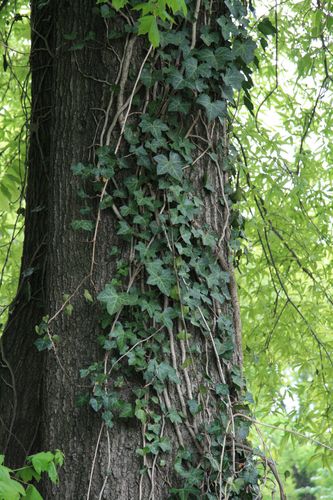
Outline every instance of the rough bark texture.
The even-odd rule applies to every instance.
[[[53,46],[53,35],[47,12],[35,13],[32,40],[31,65],[33,70],[31,126],[30,142],[28,158],[29,163],[24,246],[21,268],[21,276],[17,295],[12,305],[9,319],[1,345],[0,439],[1,451],[5,451],[7,464],[20,466],[27,454],[37,450],[36,443],[41,417],[40,395],[42,380],[44,356],[32,345],[36,339],[35,325],[39,324],[45,312],[45,276],[48,215],[49,161],[51,142],[52,76],[52,62],[42,37],[48,40],[49,45]]]
[[[23,295],[25,279],[21,279],[20,291],[4,339],[3,376],[8,385],[12,383],[8,365],[14,370],[17,408],[8,450],[9,464],[20,465],[26,453],[46,449],[62,449],[67,460],[61,472],[59,486],[44,485],[45,499],[86,499],[90,474],[101,424],[100,417],[86,407],[78,408],[75,403],[77,396],[86,390],[78,372],[98,357],[98,312],[83,299],[83,290],[87,287],[95,296],[112,277],[113,261],[107,258],[107,249],[118,242],[115,232],[115,221],[111,214],[103,215],[103,222],[98,237],[96,263],[92,283],[88,277],[91,263],[91,242],[84,239],[83,233],[71,230],[71,222],[79,217],[80,201],[77,196],[79,185],[70,168],[73,163],[91,161],[93,156],[92,144],[96,127],[104,117],[99,108],[107,105],[111,87],[100,80],[115,82],[119,62],[111,49],[100,49],[105,40],[105,26],[100,17],[94,15],[95,0],[50,1],[47,7],[39,9],[35,0],[33,4],[32,23],[33,46],[32,55],[33,102],[32,129],[30,149],[26,233],[22,268],[35,267],[35,271],[29,279],[32,297],[28,303]],[[135,424],[117,424],[110,436],[110,457],[108,457],[108,442],[103,431],[94,471],[90,498],[125,499],[138,500],[141,462],[134,451],[141,445],[141,431]],[[83,279],[85,284],[71,302],[74,307],[71,317],[60,313],[51,324],[51,333],[60,337],[56,357],[51,350],[45,354],[38,353],[33,344],[36,338],[34,328],[46,312],[51,318],[64,303],[64,294],[72,294]],[[12,419],[13,389],[1,382],[1,443],[5,442]],[[223,227],[223,215],[217,209],[216,194],[206,198],[206,222],[216,229]],[[88,41],[83,50],[73,51],[64,38],[66,34],[77,33],[77,40],[81,40],[91,31],[95,32],[96,40]],[[131,63],[134,73],[142,60],[139,47],[134,53]],[[166,490],[163,484],[156,492],[155,498],[167,498]],[[98,496],[109,468],[110,472],[103,496]],[[204,165],[195,171],[200,182],[205,173]],[[123,40],[113,45],[121,55]],[[213,174],[212,183],[218,183],[217,174]],[[143,499],[148,497],[145,484]]]

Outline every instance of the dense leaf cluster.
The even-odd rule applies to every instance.
[[[198,495],[211,500],[227,493],[234,498],[253,498],[258,478],[252,461],[241,445],[248,433],[248,422],[233,418],[233,413],[247,403],[241,401],[244,385],[239,369],[233,361],[235,342],[229,271],[221,267],[217,254],[227,252],[226,237],[219,234],[224,222],[228,229],[228,246],[237,248],[238,224],[229,230],[232,208],[231,187],[226,180],[234,171],[232,156],[226,157],[227,145],[223,137],[216,143],[210,134],[211,126],[225,130],[228,118],[227,105],[235,105],[234,92],[243,89],[250,103],[248,91],[252,84],[249,62],[254,58],[255,43],[247,36],[245,10],[240,1],[226,2],[225,13],[204,24],[206,8],[202,9],[197,38],[194,45],[192,26],[180,21],[176,28],[160,32],[160,47],[143,68],[141,82],[147,94],[158,88],[154,99],[141,111],[141,99],[134,100],[133,108],[139,112],[139,118],[126,124],[121,152],[114,154],[114,145],[98,147],[96,165],[75,164],[72,168],[74,174],[81,177],[85,186],[100,194],[99,211],[113,211],[117,218],[117,234],[130,248],[130,256],[124,255],[119,246],[109,250],[117,266],[113,278],[96,297],[102,308],[100,345],[106,352],[103,362],[96,362],[81,370],[81,376],[91,380],[93,392],[88,401],[95,412],[100,411],[107,426],[113,427],[115,419],[136,418],[144,429],[144,446],[136,451],[144,458],[145,470],[161,455],[158,463],[163,466],[163,454],[178,448],[174,465],[180,484],[170,492],[177,498],[190,498]],[[199,128],[209,146],[203,155],[204,175],[196,173],[195,159],[200,153],[196,137],[189,134],[196,115],[203,124]],[[163,435],[164,421],[174,427],[174,431],[196,429],[191,446],[177,446],[171,432]],[[73,222],[73,228],[90,231],[96,226],[89,216],[91,198],[82,187],[80,195],[87,202],[81,211],[83,218]],[[203,223],[204,200],[211,196],[221,215],[220,228]],[[190,375],[192,382],[189,394],[185,381]],[[207,357],[205,374],[201,369],[203,357]]]

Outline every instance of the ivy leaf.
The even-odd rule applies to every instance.
[[[39,352],[43,351],[47,349],[50,350],[52,347],[52,343],[48,336],[44,336],[43,338],[37,339],[34,343],[34,344]]]
[[[169,127],[159,119],[152,120],[152,119],[146,116],[144,116],[141,121],[140,126],[141,130],[145,133],[149,133],[154,137],[157,139],[161,138],[162,132],[165,131],[169,130]]]
[[[153,158],[157,163],[157,175],[163,175],[167,174],[179,181],[181,180],[183,175],[182,168],[184,164],[180,156],[174,152],[170,152],[169,159],[164,155],[158,155]]]
[[[230,65],[232,66],[227,67],[225,74],[223,77],[224,83],[229,86],[237,90],[241,90],[242,84],[245,79],[244,75],[239,71],[235,65]]]
[[[186,86],[186,82],[182,74],[179,70],[175,68],[171,68],[168,73],[167,83],[170,83],[175,90],[177,90],[184,89]]]
[[[165,437],[163,437],[159,440],[158,444],[159,448],[164,452],[170,452],[172,449],[172,447],[169,439]]]
[[[194,399],[190,399],[192,400],[188,400],[188,405],[189,409],[192,414],[193,415],[198,414],[201,409],[201,405]]]
[[[121,308],[127,305],[135,305],[137,301],[137,297],[135,295],[131,295],[123,292],[118,292],[111,284],[107,284],[105,288],[97,297],[98,300],[106,305],[107,310],[110,316],[112,316],[118,312]]]
[[[157,286],[164,295],[170,296],[171,289],[174,283],[173,276],[170,269],[166,269],[161,265],[163,264],[161,260],[156,260],[149,263],[145,266],[149,275],[147,282],[149,284]]]
[[[133,408],[131,403],[127,402],[123,402],[121,406],[121,410],[119,414],[119,417],[122,418],[129,418],[133,416],[134,412]]]
[[[183,66],[185,70],[186,77],[188,78],[192,78],[195,74],[197,70],[198,66],[198,61],[197,59],[193,57],[190,57],[184,60]]]
[[[253,40],[249,39],[244,39],[240,40],[236,40],[234,43],[232,51],[236,57],[240,57],[244,62],[246,64],[248,64],[253,61],[254,56],[254,52],[256,48],[256,44]]]
[[[221,28],[222,35],[225,41],[230,39],[232,35],[236,35],[240,32],[238,28],[230,19],[225,16],[222,16],[217,19],[218,24]]]
[[[219,41],[219,34],[216,32],[210,32],[210,30],[208,26],[204,26],[202,30],[202,33],[200,37],[204,42],[207,46],[209,46],[213,43],[216,43],[216,45]]]
[[[83,220],[78,220],[72,221],[71,225],[72,229],[77,230],[92,231],[94,226],[92,221],[88,220],[85,220],[81,219]]]
[[[190,102],[188,102],[178,96],[175,96],[171,97],[169,102],[168,111],[173,112],[175,112],[187,114],[189,111],[191,106]]]
[[[171,382],[172,382],[179,385],[180,381],[175,369],[170,365],[164,362],[162,362],[157,368],[157,378],[163,382],[167,379]]]
[[[173,423],[177,423],[181,424],[182,423],[182,419],[179,413],[175,410],[170,410],[167,415],[167,416],[170,420]]]
[[[226,104],[225,102],[220,100],[214,101],[212,102],[210,98],[207,94],[203,94],[198,97],[197,102],[197,103],[201,105],[205,108],[208,120],[211,121],[218,117],[226,116],[227,112],[226,111]]]
[[[228,395],[229,393],[229,389],[227,384],[218,383],[215,387],[216,393],[218,395],[223,397]]]

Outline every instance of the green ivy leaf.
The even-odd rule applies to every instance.
[[[254,52],[256,48],[256,44],[253,40],[248,38],[249,39],[236,40],[234,43],[232,51],[236,57],[239,57],[245,62],[243,63],[248,64],[253,61],[254,56]]]
[[[186,82],[182,74],[178,69],[173,67],[168,72],[167,83],[170,83],[175,90],[177,90],[184,89],[186,86]]]
[[[244,75],[237,69],[236,65],[232,65],[227,67],[226,71],[223,77],[224,83],[229,86],[237,90],[239,90],[242,88],[242,84],[245,79]]]
[[[129,418],[133,416],[134,414],[133,408],[131,404],[132,403],[124,402],[123,403],[121,406],[121,412],[120,410],[119,417],[122,418]]]
[[[218,117],[222,117],[227,115],[226,104],[225,102],[220,100],[214,101],[212,102],[210,98],[207,94],[203,94],[198,97],[197,102],[197,103],[201,105],[205,108],[208,120],[211,121]]]
[[[42,337],[44,338],[40,338],[35,341],[34,344],[36,347],[38,351],[50,350],[52,347],[52,343],[49,337],[47,336]]]
[[[185,70],[186,79],[187,78],[192,78],[195,76],[198,66],[198,61],[197,59],[193,57],[189,57],[183,62],[183,66]]]
[[[192,414],[193,415],[198,414],[201,409],[201,405],[194,399],[192,399],[187,401],[189,409]]]
[[[148,116],[144,115],[141,120],[140,127],[143,133],[150,133],[151,135],[157,139],[161,139],[162,132],[169,130],[169,127],[159,119],[152,119]]]
[[[182,423],[182,418],[179,413],[175,410],[170,410],[167,415],[167,416],[173,424],[174,423],[178,423],[178,424]]]
[[[172,112],[176,112],[186,114],[189,112],[191,106],[190,102],[184,101],[184,99],[178,96],[172,96],[170,99],[168,107],[168,111]]]
[[[89,231],[89,232],[93,230],[94,226],[92,221],[88,220],[85,220],[81,219],[83,220],[78,220],[72,221],[71,225],[72,229],[77,230]]]
[[[170,365],[168,363],[162,362],[157,368],[157,378],[163,382],[167,379],[171,382],[172,382],[179,385],[180,381],[175,369]]]
[[[174,278],[172,274],[170,269],[164,268],[162,261],[158,259],[154,261],[147,264],[146,268],[149,275],[147,282],[149,284],[157,286],[164,295],[170,296],[171,289],[174,283]]]
[[[182,169],[184,165],[184,163],[179,155],[174,152],[170,152],[169,159],[163,154],[155,156],[154,159],[157,163],[157,175],[165,175],[167,174],[179,181],[182,179],[183,173]]]
[[[122,292],[118,292],[111,284],[107,284],[105,288],[97,297],[98,300],[106,305],[107,310],[110,316],[112,316],[118,312],[121,308],[127,305],[135,305],[137,302],[137,296],[133,294],[129,294]]]

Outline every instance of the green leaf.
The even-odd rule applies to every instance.
[[[153,119],[145,115],[144,115],[141,120],[140,126],[141,130],[145,133],[149,133],[154,137],[157,139],[161,138],[162,134],[162,132],[169,130],[169,127],[159,119]]]
[[[219,383],[215,385],[216,394],[223,397],[228,395],[229,394],[229,390],[227,385],[225,384]]]
[[[201,409],[201,405],[194,399],[188,400],[188,406],[190,411],[193,415],[198,414]]]
[[[186,114],[190,111],[191,103],[186,101],[182,98],[179,96],[172,96],[169,101],[168,110],[171,112],[176,112]]]
[[[174,152],[170,152],[169,159],[163,154],[155,156],[154,159],[157,163],[157,175],[169,175],[179,181],[182,179],[183,173],[182,169],[184,165],[184,163],[179,155]]]
[[[49,452],[41,452],[34,455],[32,455],[28,457],[37,473],[39,474],[42,472],[48,472],[48,468],[51,461],[52,462],[54,458],[54,456],[51,452],[47,451]]]
[[[227,67],[226,71],[223,77],[224,83],[229,86],[237,90],[239,90],[242,88],[242,84],[245,79],[244,75],[237,68],[235,64],[232,65]]]
[[[162,362],[157,368],[157,377],[163,382],[167,379],[171,382],[172,382],[179,385],[180,381],[175,369],[170,365],[168,363]]]
[[[110,316],[112,316],[115,314],[125,306],[128,305],[134,305],[137,303],[137,299],[136,295],[132,294],[128,294],[123,292],[118,292],[111,284],[107,284],[105,288],[97,297],[98,300],[106,305],[107,310]]]
[[[138,34],[140,35],[149,33],[148,34],[148,38],[151,43],[153,47],[157,47],[159,45],[160,41],[160,36],[158,28],[157,21],[156,17],[152,15],[145,15],[147,16],[140,17],[139,20],[139,25]]]
[[[196,73],[198,66],[198,61],[197,59],[193,57],[189,57],[183,62],[183,66],[185,70],[186,79],[187,78],[193,78]]]
[[[112,6],[117,10],[119,10],[125,6],[128,2],[128,0],[112,0]],[[105,3],[100,1],[97,3]]]
[[[134,413],[133,408],[131,404],[127,402],[124,402],[121,407],[121,412],[120,410],[119,417],[122,418],[128,418],[132,417]]]
[[[71,225],[72,229],[76,230],[91,231],[93,230],[94,226],[92,221],[88,220],[74,220],[76,221],[72,221]]]
[[[47,349],[49,350],[52,348],[52,344],[51,339],[47,336],[42,337],[44,338],[40,338],[35,341],[34,344],[39,352],[43,351]]]
[[[142,409],[141,408],[137,408],[135,411],[135,415],[137,419],[144,423],[146,422],[147,418],[146,412]]]
[[[43,498],[35,487],[31,484],[27,487],[26,491],[25,500],[43,500]]]
[[[276,33],[276,29],[274,25],[272,23],[269,18],[264,18],[257,26],[257,28],[260,32],[266,36],[275,35]]]
[[[54,484],[58,482],[58,475],[54,462],[52,461],[49,465],[47,471],[48,475],[50,479]]]
[[[18,482],[10,478],[9,473],[7,467],[0,466],[0,498],[3,500],[16,500],[20,498],[25,495],[25,491],[22,485]]]
[[[169,269],[165,269],[161,260],[156,260],[149,263],[145,266],[149,275],[147,282],[148,284],[157,286],[164,295],[170,296],[171,289],[174,283],[174,279],[173,275]]]
[[[205,108],[208,120],[211,121],[218,117],[222,117],[227,115],[226,104],[224,101],[219,100],[211,102],[211,100],[209,96],[205,94],[201,94],[197,99],[197,103],[201,105]]]
[[[172,449],[171,443],[169,439],[166,437],[161,437],[163,438],[159,439],[158,444],[159,448],[164,452],[170,452]]]
[[[254,56],[254,52],[256,48],[256,44],[253,40],[249,39],[243,39],[241,40],[236,40],[234,43],[233,48],[232,50],[236,57],[240,57],[245,63],[246,64],[248,64],[253,61]]]
[[[84,291],[84,298],[85,298],[87,302],[92,303],[94,302],[93,298],[89,291],[86,288]]]
[[[174,423],[182,423],[182,419],[179,413],[175,410],[170,410],[167,415],[167,416],[173,424]]]
[[[186,82],[182,74],[178,69],[173,67],[168,72],[167,83],[170,83],[175,90],[177,90],[184,89],[186,86]]]

